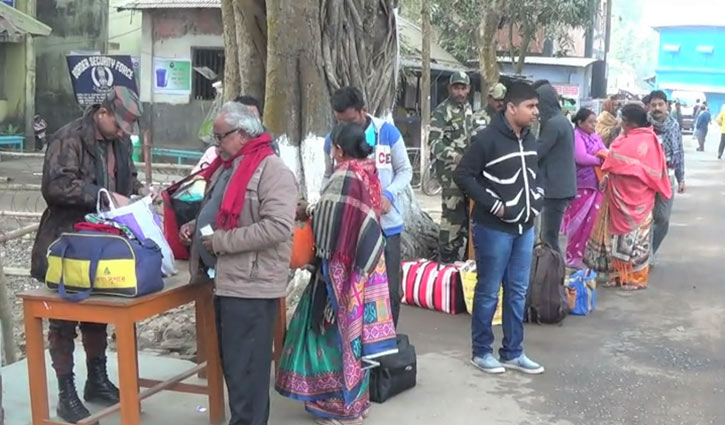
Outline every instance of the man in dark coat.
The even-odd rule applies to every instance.
[[[141,115],[141,105],[137,95],[125,87],[115,87],[102,104],[89,107],[82,117],[66,125],[51,137],[45,154],[41,192],[48,206],[43,214],[32,251],[31,275],[43,283],[48,266],[46,256],[49,245],[64,232],[72,232],[75,224],[84,220],[85,215],[96,211],[99,190],[105,188],[111,192],[119,204],[127,203],[130,195],[148,193],[136,177],[136,171],[131,158],[132,150],[129,137]],[[69,423],[75,423],[91,415],[76,394],[73,370],[74,341],[78,323],[58,320],[50,320],[49,333],[49,348],[59,387],[58,416]],[[80,327],[85,350],[88,373],[84,391],[85,401],[111,405],[119,402],[118,388],[108,379],[106,366],[107,324],[81,323]]]
[[[546,83],[536,89],[539,95],[540,129],[537,151],[540,176],[545,195],[544,205],[541,217],[541,240],[549,245],[558,252],[562,252],[559,242],[559,234],[564,214],[569,203],[576,195],[577,190],[576,177],[576,169],[574,155],[574,136],[572,124],[563,114],[558,94],[552,85]]]

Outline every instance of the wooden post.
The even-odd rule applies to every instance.
[[[7,281],[3,272],[2,257],[0,257],[0,318],[2,334],[2,348],[5,358],[6,364],[11,364],[17,361],[16,353],[17,349],[14,338],[12,309],[10,304],[7,287]]]
[[[36,231],[39,227],[39,223],[29,225],[4,234],[0,235],[0,243],[3,243],[13,239],[15,239],[25,235]]]
[[[150,130],[145,130],[143,134],[143,150],[145,169],[145,181],[147,182],[147,186],[150,187],[152,181],[152,169],[151,146],[151,139]]]
[[[420,97],[421,101],[421,130],[420,169],[421,182],[424,174],[427,169],[429,156],[428,147],[428,142],[431,112],[431,75],[430,71],[431,49],[431,21],[430,0],[423,0],[421,9],[423,38],[422,43],[422,76],[421,93]]]
[[[33,126],[35,111],[36,65],[36,58],[34,46],[34,39],[32,35],[28,34],[25,41],[25,89],[24,132],[26,137],[25,150],[30,146],[35,147],[34,130]],[[36,0],[26,0],[26,6],[25,13],[32,17],[36,17]]]

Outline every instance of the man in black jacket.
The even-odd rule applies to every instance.
[[[539,213],[543,200],[543,191],[537,183],[537,163],[536,142],[529,128],[538,115],[537,92],[526,83],[518,82],[512,84],[507,93],[504,112],[497,114],[490,125],[474,137],[471,147],[466,152],[455,172],[455,182],[467,196],[476,201],[473,213],[473,236],[477,262],[478,280],[475,291],[472,324],[473,365],[488,373],[502,373],[508,368],[531,374],[543,374],[544,368],[526,357],[523,351],[523,315],[529,282],[535,236],[533,228],[534,219]],[[504,290],[503,319],[504,341],[500,352],[500,361],[492,355],[493,338],[492,321],[496,308],[501,282]]]
[[[559,242],[560,229],[565,212],[569,203],[576,195],[577,190],[575,161],[574,156],[574,136],[572,124],[563,114],[559,101],[559,95],[551,84],[544,84],[537,89],[539,97],[540,121],[541,125],[537,149],[539,170],[541,174],[541,181],[544,189],[545,197],[541,220],[541,240],[560,253],[562,252]]]

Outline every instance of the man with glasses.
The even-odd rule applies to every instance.
[[[114,87],[102,104],[89,107],[82,117],[63,127],[50,138],[45,155],[41,190],[47,206],[42,218],[32,251],[31,274],[36,279],[44,283],[47,266],[46,256],[49,245],[64,232],[72,232],[75,223],[83,221],[86,214],[95,212],[99,189],[110,190],[119,203],[126,203],[131,194],[147,195],[148,191],[139,183],[132,159],[132,149],[129,135],[137,132],[136,124],[143,112],[137,94],[124,87]],[[48,332],[50,354],[59,385],[58,415],[66,422],[75,423],[91,415],[76,393],[73,370],[74,341],[78,323],[51,319]],[[88,373],[84,390],[84,400],[110,406],[119,402],[119,389],[108,379],[106,365],[107,325],[95,323],[80,323]]]
[[[213,280],[215,287],[215,306],[223,369],[228,390],[231,415],[230,425],[266,425],[269,417],[269,392],[273,334],[279,298],[285,296],[298,191],[294,175],[270,147],[271,137],[265,131],[257,114],[237,102],[229,102],[224,105],[214,123],[213,135],[219,156],[201,174],[209,181],[198,219],[181,227],[181,241],[192,244],[190,266],[192,283]]]

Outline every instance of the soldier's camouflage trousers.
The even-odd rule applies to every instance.
[[[468,233],[468,215],[466,206],[467,202],[463,193],[454,183],[450,174],[439,176],[442,187],[442,212],[439,237],[439,261],[446,263],[450,263],[463,260],[462,251],[466,244]]]
[[[52,361],[52,365],[55,371],[57,376],[66,376],[73,373],[74,360],[73,358],[76,334],[77,322],[51,319],[49,325],[48,340],[49,338],[49,349]],[[107,325],[98,323],[89,323],[81,322],[80,326],[83,344],[86,354],[86,359],[93,359],[105,357],[107,342]]]

